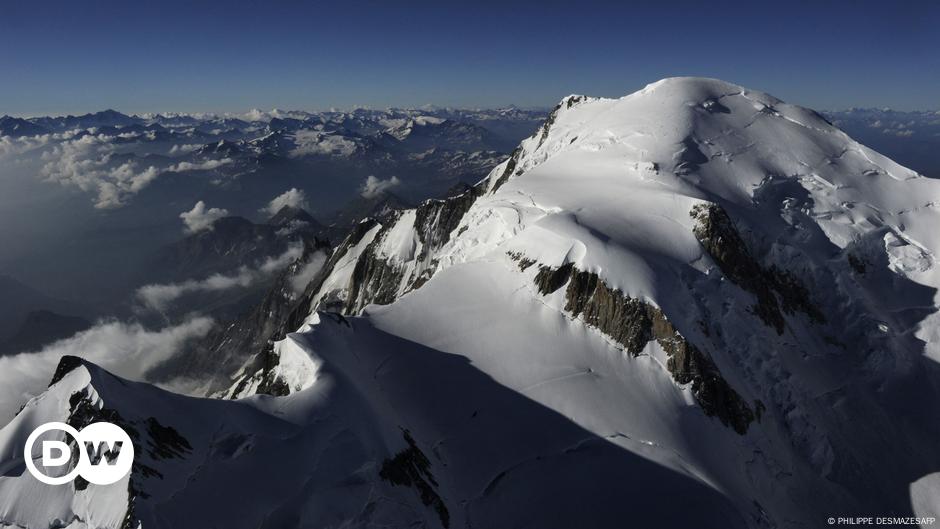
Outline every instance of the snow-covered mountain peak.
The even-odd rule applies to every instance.
[[[936,426],[906,427],[893,418],[907,414],[901,395],[912,378],[938,371],[937,265],[940,183],[916,174],[858,143],[813,111],[712,78],[671,78],[619,99],[564,98],[539,130],[475,187],[359,227],[335,252],[281,331],[284,340],[260,353],[232,390],[285,395],[318,383],[307,377],[301,384],[289,376],[305,349],[323,371],[333,362],[318,309],[350,315],[351,329],[372,326],[421,346],[465,357],[499,382],[566,414],[575,422],[665,466],[688,471],[740,499],[749,519],[800,518],[808,525],[837,503],[852,511],[858,505],[908,506],[907,486],[940,465],[933,447]],[[916,402],[933,400],[939,387],[923,380]],[[877,487],[858,482],[859,472],[884,477]],[[706,455],[694,446],[747,447]],[[875,435],[866,424],[874,413],[883,424]],[[899,455],[890,465],[879,463],[886,449]],[[608,410],[599,404],[629,393]],[[640,448],[628,439],[646,439],[653,448]]]
[[[564,98],[539,132],[522,143],[510,160],[497,167],[489,177],[489,189],[494,192],[508,182],[502,196],[527,194],[540,205],[560,208],[568,213],[588,207],[595,210],[605,204],[624,205],[637,196],[653,202],[637,211],[653,214],[657,197],[670,201],[722,200],[749,210],[783,187],[798,186],[809,200],[801,207],[810,208],[809,214],[820,218],[820,226],[835,246],[844,247],[861,235],[858,226],[887,223],[899,230],[904,223],[896,214],[913,209],[922,209],[930,201],[920,198],[935,193],[935,184],[854,141],[814,112],[732,84],[710,79],[672,78],[656,82],[635,93],[619,99]],[[684,212],[668,209],[658,213],[686,225],[689,221]],[[681,207],[687,214],[691,201]]]
[[[120,413],[140,425],[150,413],[191,441],[193,456],[154,467],[179,470],[164,485],[149,479],[139,505],[171,518],[187,512],[180,481],[188,478],[186,498],[270,466],[266,457],[285,453],[284,443],[311,451],[305,463],[271,468],[286,476],[254,488],[259,501],[200,505],[201,512],[222,512],[232,526],[253,527],[290,520],[340,525],[354,512],[355,525],[466,527],[490,523],[552,527],[611,527],[629,519],[638,525],[779,528],[814,527],[833,513],[925,514],[940,461],[935,444],[940,435],[940,322],[937,317],[940,182],[922,177],[854,141],[814,112],[732,84],[710,79],[672,77],[616,100],[566,96],[541,127],[476,186],[357,223],[297,296],[287,297],[261,320],[270,331],[224,395],[239,402],[183,399],[152,388],[129,386]],[[334,520],[321,510],[340,475],[344,483]],[[321,461],[341,468],[321,480]],[[247,509],[257,504],[250,518],[226,509]],[[185,420],[168,412],[186,408]]]

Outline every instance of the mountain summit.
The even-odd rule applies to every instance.
[[[187,439],[194,450],[131,475],[125,518],[144,526],[201,527],[209,521],[233,527],[327,526],[510,527],[817,527],[830,515],[937,515],[940,465],[940,322],[937,315],[938,181],[927,179],[858,143],[816,113],[713,78],[672,78],[619,99],[566,96],[542,126],[481,182],[458,194],[360,223],[279,316],[274,332],[235,377],[224,396],[238,401],[191,400],[141,385],[120,386],[121,398],[105,399],[108,408],[132,419],[137,393],[151,400],[146,409],[178,411],[154,419]],[[26,527],[74,518],[113,528],[119,510],[92,492],[67,491],[55,508],[27,509],[21,495],[3,494],[3,519]],[[30,403],[0,435],[0,450],[16,467],[14,436],[50,402],[60,403],[48,417],[69,418],[64,395],[86,382],[84,378],[62,391],[64,380]],[[304,446],[304,461],[275,478],[269,473],[294,446]],[[22,491],[29,476],[0,477],[0,491]],[[268,419],[277,434],[254,429]]]

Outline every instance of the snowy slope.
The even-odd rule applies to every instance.
[[[917,175],[852,140],[814,112],[717,80],[679,78],[663,80],[620,100],[566,97],[542,128],[480,184],[460,197],[426,203],[376,231],[370,244],[350,249],[342,268],[314,286],[310,304],[357,315],[372,302],[390,306],[366,309],[363,317],[382,330],[437,350],[462,356],[499,382],[568,417],[580,427],[677,471],[683,469],[734,500],[743,517],[756,523],[813,527],[830,512],[910,513],[909,484],[940,467],[938,387],[936,232],[940,183]],[[266,352],[268,364],[277,363],[278,347]]]
[[[186,400],[186,413],[168,404],[182,398],[134,385],[126,394],[155,395],[144,409],[128,403],[130,418],[173,408],[159,422],[185,415],[195,451],[216,445],[208,431],[236,420],[243,433],[271,420],[280,440],[242,455],[245,474],[282,463],[294,442],[325,448],[301,464],[281,469],[293,500],[275,501],[270,480],[232,479],[223,460],[172,471],[172,479],[204,473],[234,498],[254,491],[253,505],[290,517],[259,524],[256,512],[216,515],[216,502],[190,506],[181,499],[218,498],[189,483],[179,495],[138,500],[170,518],[188,512],[227,517],[233,527],[346,526],[503,527],[820,527],[828,516],[934,515],[940,460],[940,368],[936,216],[940,182],[921,177],[852,140],[813,112],[718,80],[675,77],[616,100],[568,96],[543,126],[475,188],[360,226],[336,249],[267,345],[243,369],[226,395],[240,401]],[[29,511],[24,496],[3,505],[18,520],[44,524],[69,509]],[[114,498],[86,503],[95,516],[115,516]],[[358,496],[341,487],[338,475],[353,468]],[[337,491],[344,500],[327,515],[323,491]],[[343,471],[308,476],[335,459]],[[5,476],[0,484],[19,491],[23,478]],[[16,420],[37,415],[35,401]],[[60,501],[86,501],[78,492]]]
[[[47,527],[180,528],[184,527],[277,528],[311,524],[333,526],[355,519],[359,528],[417,523],[437,518],[416,499],[384,482],[379,476],[380,463],[405,444],[398,432],[386,448],[380,433],[382,425],[361,421],[362,409],[346,388],[334,388],[329,376],[321,374],[319,388],[276,403],[269,398],[240,402],[188,398],[112,376],[98,367],[71,357],[65,357],[49,390],[29,402],[18,416],[0,432],[0,527]],[[21,455],[26,436],[39,424],[52,421],[66,422],[78,428],[101,419],[122,425],[134,440],[137,457],[131,476],[111,485],[47,486],[27,474]]]

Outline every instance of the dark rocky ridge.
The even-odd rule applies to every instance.
[[[581,96],[573,95],[566,98],[556,105],[537,132],[538,142],[536,149],[542,145],[546,139],[552,126],[560,113],[564,109],[569,109],[576,105],[589,99],[587,96]],[[495,192],[513,176],[521,174],[521,170],[517,171],[517,166],[523,153],[522,148],[518,146],[511,154],[503,171],[495,180],[491,191]]]
[[[754,307],[755,314],[779,334],[783,334],[786,322],[783,314],[793,314],[796,310],[805,314],[814,322],[821,323],[826,321],[825,317],[812,300],[808,289],[792,274],[773,265],[764,268],[753,256],[725,210],[719,204],[693,206],[690,214],[697,224],[693,231],[696,238],[718,266],[724,275],[734,283],[757,297],[757,303]]]
[[[542,145],[547,137],[552,126],[555,122],[562,109],[569,109],[578,104],[589,99],[587,96],[579,95],[572,95],[565,98],[555,106],[543,124],[538,133],[539,137],[538,147]]]
[[[279,361],[272,344],[298,328],[313,310],[334,311],[343,314],[356,314],[369,304],[390,304],[404,291],[419,288],[432,276],[436,263],[429,257],[450,240],[450,236],[471,206],[486,191],[486,180],[474,186],[454,196],[439,200],[427,200],[416,208],[413,228],[423,244],[422,252],[416,257],[418,264],[412,277],[405,278],[403,267],[380,256],[378,250],[388,231],[401,217],[401,211],[389,216],[372,241],[358,258],[344,299],[335,299],[328,295],[315,301],[315,297],[335,266],[369,231],[379,224],[378,220],[370,218],[359,223],[333,254],[322,270],[309,284],[300,300],[291,307],[286,317],[278,317],[272,326],[277,330],[266,335],[263,346],[256,341],[252,346],[257,353],[246,365],[234,386],[233,394],[237,394],[257,377],[262,377],[256,393],[285,396],[291,389],[271,373]]]
[[[587,324],[596,328],[624,347],[634,358],[640,354],[648,343],[655,340],[668,355],[667,369],[678,384],[690,384],[693,396],[706,415],[718,417],[720,421],[742,435],[746,434],[749,425],[755,418],[755,413],[748,404],[722,377],[717,367],[708,355],[683,337],[660,309],[646,302],[627,296],[621,291],[610,287],[594,273],[579,271],[571,262],[556,268],[541,266],[534,280],[542,296],[553,293],[566,285],[564,310],[573,317],[580,317]],[[525,269],[531,264],[520,263],[520,268]]]
[[[516,148],[511,154],[502,173],[497,177],[493,185],[492,191],[495,192],[515,174],[516,167],[522,154],[521,148]]]
[[[210,334],[203,349],[220,352],[224,347],[229,350],[228,356],[237,358],[232,362],[226,361],[226,366],[243,362],[241,374],[231,387],[235,395],[260,375],[261,380],[256,392],[274,395],[286,394],[290,389],[270,373],[279,361],[274,352],[273,344],[298,328],[313,310],[334,311],[344,314],[356,314],[369,304],[387,304],[392,302],[404,291],[420,288],[434,273],[437,263],[431,256],[450,240],[451,235],[475,201],[487,191],[490,180],[485,178],[472,186],[465,184],[453,187],[453,193],[446,198],[426,200],[415,208],[414,230],[422,245],[413,276],[405,279],[403,267],[379,256],[378,248],[388,231],[401,216],[404,202],[393,194],[385,192],[371,199],[358,200],[358,206],[339,216],[327,229],[328,233],[345,230],[346,225],[352,225],[349,234],[318,275],[309,284],[298,302],[290,305],[280,304],[272,311],[269,295],[250,316]],[[338,261],[373,227],[382,223],[381,231],[357,259],[352,278],[341,300],[330,292],[318,299],[314,298]],[[228,379],[232,371],[227,370],[223,376],[215,375],[210,394],[217,394],[223,388],[218,384]],[[508,160],[507,178],[522,153],[518,148]],[[362,212],[367,212],[364,221],[354,223],[354,219],[363,218]],[[218,359],[221,354],[199,355]]]
[[[350,293],[341,311],[345,314],[356,314],[369,304],[391,304],[401,292],[402,281],[406,281],[404,291],[420,288],[433,275],[437,262],[430,257],[450,240],[451,235],[473,204],[486,190],[485,181],[461,193],[441,200],[427,200],[416,208],[413,229],[422,244],[421,252],[415,257],[417,264],[413,276],[405,279],[403,267],[379,256],[378,251],[388,232],[400,218],[400,214],[388,221],[359,258],[349,288]]]
[[[409,447],[396,454],[393,458],[385,459],[379,473],[381,478],[395,485],[414,488],[418,493],[424,505],[434,508],[438,515],[443,527],[448,528],[450,523],[450,515],[445,503],[435,489],[439,485],[430,471],[431,462],[418,446],[408,430],[403,430],[403,437]]]
[[[70,355],[63,355],[60,359],[55,370],[52,378],[49,384],[49,388],[61,380],[68,374],[75,369],[82,366],[84,362],[81,358]]]
[[[384,226],[374,240],[365,250],[357,261],[349,285],[349,293],[342,312],[348,314],[356,313],[370,303],[374,303],[382,305],[392,303],[396,298],[399,287],[404,277],[404,268],[380,257],[378,250],[390,227],[394,225],[397,219]]]
[[[429,249],[438,249],[448,242],[451,234],[457,227],[474,202],[485,192],[485,186],[479,184],[442,200],[427,200],[416,209],[415,229],[418,236],[424,246],[418,258],[422,260],[427,256]]]
[[[73,393],[69,399],[69,413],[65,423],[78,430],[97,422],[109,422],[118,426],[126,432],[131,439],[135,453],[135,458],[128,483],[128,507],[120,529],[133,529],[138,527],[140,523],[135,513],[135,505],[138,499],[150,497],[141,486],[141,481],[146,478],[162,479],[163,475],[159,471],[145,463],[145,455],[154,461],[162,459],[185,458],[192,452],[192,447],[188,440],[170,425],[163,425],[154,417],[138,420],[129,420],[114,409],[107,406],[101,401],[93,398],[87,387]],[[94,366],[88,366],[83,359],[72,356],[63,356],[58,364],[50,386],[54,385],[75,369],[84,366],[90,369],[98,369]],[[72,448],[72,457],[71,466],[77,464],[78,452],[81,448],[72,439],[68,442]],[[90,483],[79,477],[72,483],[76,490],[85,490]],[[106,372],[103,376],[112,376]]]
[[[325,280],[331,274],[337,263],[341,259],[378,223],[372,219],[366,219],[355,226],[351,232],[333,253],[328,261],[306,287],[303,293],[296,302],[287,307],[278,318],[267,318],[264,312],[258,313],[264,317],[270,331],[263,334],[263,344],[259,333],[258,338],[246,344],[242,350],[250,358],[241,371],[242,375],[234,382],[232,395],[236,395],[257,376],[262,377],[256,393],[279,396],[289,394],[289,389],[283,382],[271,375],[271,371],[277,364],[279,359],[274,351],[274,342],[281,340],[300,326],[314,308],[314,298]]]

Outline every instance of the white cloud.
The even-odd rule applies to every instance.
[[[134,158],[122,162],[114,161],[118,153],[113,143],[114,137],[101,134],[87,134],[74,139],[66,139],[43,152],[41,158],[45,163],[40,172],[43,177],[67,185],[73,185],[84,191],[97,193],[95,207],[101,209],[116,208],[124,205],[129,197],[139,192],[155,180],[162,172],[180,172],[196,170],[211,170],[232,163],[232,159],[209,160],[201,163],[181,162],[162,169],[152,165],[142,167]]]
[[[16,137],[6,136],[0,136],[0,160],[9,157],[16,157],[42,147],[55,140],[56,135],[50,134],[45,135]]]
[[[115,165],[112,160],[115,154],[115,149],[109,136],[88,134],[76,139],[64,141],[44,152],[41,158],[46,162],[41,169],[42,176],[65,185],[73,185],[85,191],[97,192],[95,207],[101,209],[120,207],[127,196],[137,193],[155,179],[161,172],[155,167],[151,166],[141,169],[135,161],[131,160]]]
[[[265,111],[258,109],[252,109],[243,114],[233,114],[231,116],[251,122],[268,122],[275,118],[286,118],[303,119],[310,116],[307,112],[301,111],[286,111],[275,108],[270,111]]]
[[[258,281],[274,274],[285,268],[303,254],[303,247],[297,243],[288,247],[285,252],[277,256],[269,257],[256,268],[241,267],[236,274],[214,274],[202,280],[192,279],[176,283],[162,284],[151,284],[138,288],[136,295],[146,308],[163,313],[178,299],[186,295],[201,292],[216,292],[239,287],[246,288]]]
[[[309,261],[297,272],[295,276],[291,278],[291,284],[293,292],[295,296],[301,294],[316,275],[323,267],[327,260],[327,254],[321,251],[317,251],[311,256]]]
[[[177,299],[187,294],[198,292],[208,292],[225,290],[236,287],[249,287],[255,280],[256,272],[243,266],[237,273],[232,275],[214,274],[202,280],[189,280],[177,283],[163,284],[151,284],[140,287],[137,291],[137,297],[149,308],[162,313]]]
[[[290,151],[289,156],[294,158],[312,155],[328,155],[344,157],[352,156],[360,146],[357,140],[334,133],[324,133],[318,130],[304,129],[297,131],[294,135],[295,148]]]
[[[368,199],[374,198],[394,187],[399,186],[401,182],[395,175],[385,180],[380,179],[370,174],[361,188],[361,196]]]
[[[296,188],[291,188],[273,199],[269,203],[262,211],[267,213],[273,216],[285,206],[289,206],[293,208],[299,208],[308,209],[307,200],[304,191]]]
[[[270,257],[262,263],[258,270],[264,274],[271,274],[284,268],[294,261],[300,258],[303,253],[303,248],[301,244],[290,245],[284,253],[278,256]]]
[[[234,162],[234,160],[230,158],[224,158],[217,160],[208,160],[200,163],[182,162],[170,166],[166,170],[170,172],[180,172],[202,170],[210,170],[218,168],[222,166],[230,164]]]
[[[0,424],[9,419],[27,399],[42,392],[46,387],[62,355],[80,356],[116,374],[127,378],[141,380],[150,369],[174,355],[190,340],[206,335],[213,325],[213,320],[205,317],[195,317],[182,324],[151,331],[138,323],[125,323],[117,321],[100,322],[92,328],[47,346],[39,352],[0,357]]]
[[[169,153],[170,155],[181,154],[185,154],[190,153],[200,148],[203,145],[197,144],[176,144],[171,147]]]
[[[187,233],[194,233],[212,228],[215,221],[228,215],[228,210],[221,208],[213,208],[207,209],[204,201],[199,200],[191,210],[182,213],[178,216],[184,221]]]

